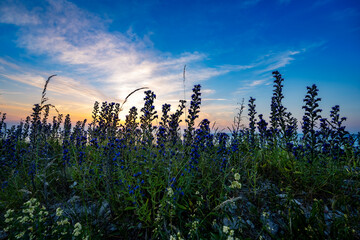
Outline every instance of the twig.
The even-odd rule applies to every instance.
[[[144,89],[148,89],[148,87],[143,87],[139,88],[133,91],[129,94],[127,96],[122,104],[120,108],[120,112],[121,111],[123,110],[123,106],[127,101],[128,98],[134,93],[140,90]]]

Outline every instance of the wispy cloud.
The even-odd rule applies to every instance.
[[[263,85],[267,85],[270,81],[270,79],[272,78],[268,77],[263,79],[258,79],[254,80],[246,81],[243,82],[241,87],[237,88],[235,92],[236,95],[240,95],[238,94],[244,95],[250,92],[254,89],[258,87]]]
[[[267,81],[265,80],[267,79],[261,79],[263,80],[255,80],[248,84],[249,87],[254,87],[262,84]]]
[[[262,57],[258,63],[259,66],[263,66],[265,67],[258,71],[260,73],[268,72],[271,71],[276,70],[290,64],[290,62],[294,60],[294,56],[302,52],[300,51],[296,51],[289,50],[285,51],[276,53],[271,53],[266,55]]]
[[[32,25],[37,24],[41,21],[39,19],[36,15],[35,11],[30,12],[24,7],[26,6],[15,4],[8,4],[9,2],[8,1],[4,1],[0,6],[0,23],[3,23],[14,24],[18,26]]]
[[[53,78],[48,88],[48,91],[52,91],[59,94],[71,96],[74,96],[78,95],[94,99],[101,99],[105,96],[100,95],[99,97],[99,92],[95,88],[91,88],[82,84],[81,83],[70,78],[59,76],[60,77]],[[46,80],[43,76],[28,74],[18,74],[14,75],[6,74],[0,74],[1,76],[8,79],[36,87],[42,89]]]
[[[201,92],[204,94],[214,94],[216,91],[213,89],[203,89]]]
[[[251,69],[252,73],[252,79],[246,81],[242,81],[240,86],[235,90],[234,94],[240,94],[245,95],[257,88],[262,86],[271,84],[272,79],[271,76],[271,72],[276,70],[280,70],[284,67],[288,65],[295,60],[295,55],[303,53],[310,49],[318,47],[323,46],[325,42],[320,42],[316,43],[309,44],[309,45],[298,50],[290,50],[280,51],[276,52],[272,51],[269,53],[265,54],[259,58],[252,64],[253,68]]]
[[[0,58],[0,67],[4,67],[0,71],[0,75],[3,80],[9,80],[13,81],[38,88],[43,89],[45,81],[50,74],[45,72],[34,69],[32,69],[28,66],[24,64],[19,65],[11,61]],[[94,87],[90,85],[85,82],[71,78],[63,76],[55,76],[51,81],[51,83],[48,87],[48,91],[54,92],[58,94],[65,95],[82,96],[91,99],[102,99],[106,96]]]
[[[182,66],[187,64],[186,81],[187,91],[189,91],[193,84],[224,74],[249,68],[249,66],[236,66],[230,65],[213,68],[203,66],[199,64],[207,58],[206,54],[195,52],[188,52],[175,56],[168,53],[162,53],[153,49],[151,44],[146,36],[140,37],[131,31],[123,33],[117,32],[108,32],[107,27],[108,21],[81,9],[72,3],[64,0],[48,0],[46,5],[39,7],[16,6],[10,1],[0,7],[3,23],[14,24],[20,27],[19,45],[34,54],[43,54],[48,57],[52,63],[58,63],[73,69],[80,76],[92,78],[97,77],[99,81],[81,82],[61,71],[55,81],[52,90],[58,93],[79,94],[101,98],[109,98],[121,100],[130,92],[139,87],[149,87],[165,100],[170,99],[176,95],[181,96],[183,84],[182,79]],[[2,73],[2,77],[41,88],[46,75],[42,77],[37,74],[16,74]],[[26,16],[21,21],[14,17],[19,15]],[[141,102],[141,97],[134,98],[135,101]],[[101,92],[96,87],[101,83]]]

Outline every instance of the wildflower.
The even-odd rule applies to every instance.
[[[227,226],[223,226],[223,231],[226,235],[229,231],[231,229]]]
[[[60,207],[56,209],[56,216],[60,217],[63,213],[63,211]]]
[[[257,114],[256,110],[255,112],[256,104],[254,104],[254,103],[256,99],[251,97],[250,96],[249,105],[248,103],[249,109],[249,114],[248,112],[249,117],[249,121],[250,135],[250,143],[253,144],[254,142],[255,131],[256,129],[255,125],[257,120],[256,117],[256,112]]]
[[[80,223],[78,222],[77,222],[74,227],[75,227],[73,233],[73,234],[75,237],[80,235],[81,233],[82,227]]]
[[[197,230],[199,223],[199,221],[195,221],[192,223],[192,227],[190,231],[191,232],[195,232]]]
[[[174,193],[171,187],[167,188],[167,193],[169,197],[171,197],[175,194]]]
[[[29,217],[27,216],[23,216],[25,217],[19,217],[20,223],[24,223],[29,221]]]
[[[177,236],[178,240],[185,240],[181,237],[181,233],[179,232],[178,231]]]
[[[6,218],[5,221],[5,223],[9,223],[9,222],[13,221],[13,218]]]
[[[61,225],[70,224],[67,218],[63,220],[57,222],[57,224],[61,226]],[[80,230],[81,230],[81,229],[80,228]]]
[[[20,233],[15,236],[16,239],[20,239],[24,236],[25,232],[26,231],[24,231]]]
[[[234,176],[235,180],[238,181],[240,180],[240,174],[239,173],[235,173]]]
[[[230,188],[234,188],[232,189],[236,188],[241,189],[242,186],[241,183],[240,183],[237,181],[233,181],[230,186]]]
[[[4,216],[6,218],[8,218],[13,212],[14,214],[14,210],[11,209],[7,210],[7,211]]]
[[[212,224],[213,224],[214,227],[216,224],[216,220],[215,218]]]

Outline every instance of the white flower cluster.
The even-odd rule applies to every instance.
[[[223,230],[222,228],[223,233],[227,235],[227,238],[225,239],[230,240],[239,240],[239,238],[234,237],[235,232],[227,226],[223,226]]]
[[[167,187],[167,193],[169,197],[172,197],[174,194],[173,190],[170,186],[168,189]]]
[[[74,236],[76,237],[80,235],[81,234],[82,226],[79,222],[77,222],[74,227],[75,227],[73,233]]]
[[[170,240],[185,240],[181,237],[181,233],[179,232],[175,235],[170,235]]]
[[[189,235],[191,236],[195,236],[194,235],[197,231],[199,225],[199,221],[195,220],[196,221],[192,222],[190,232],[189,230]]]
[[[230,186],[230,188],[235,189],[241,189],[242,186],[241,183],[237,182],[240,180],[240,175],[239,173],[235,173],[234,175],[234,179],[236,180],[232,181],[232,182]]]
[[[24,209],[20,213],[22,214],[19,216],[15,216],[17,215],[14,210],[10,209],[6,211],[4,215],[5,219],[5,223],[7,223],[7,227],[4,228],[4,231],[15,237],[15,239],[22,239],[27,234],[30,239],[36,239],[36,233],[37,229],[45,226],[46,218],[48,216],[48,212],[46,210],[44,206],[40,207],[40,203],[35,198],[31,198],[30,200],[24,203]],[[34,226],[38,226],[35,229]]]
[[[72,231],[73,227],[72,227],[68,218],[64,215],[64,211],[60,207],[56,209],[56,213],[55,224],[49,226],[49,213],[43,205],[42,207],[40,203],[37,199],[33,198],[23,204],[24,208],[20,211],[16,211],[9,208],[4,215],[7,226],[3,230],[9,234],[9,239],[38,239],[46,235],[52,239],[69,239],[69,238],[73,232],[73,239],[77,239],[82,236],[82,227],[80,223],[75,224],[74,232]],[[85,237],[81,239],[87,239]]]

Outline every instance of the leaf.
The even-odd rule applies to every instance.
[[[136,207],[127,207],[126,206],[125,211],[132,210],[136,209]]]
[[[184,210],[186,210],[188,209],[184,206],[180,204],[177,204],[177,208],[178,207]]]

